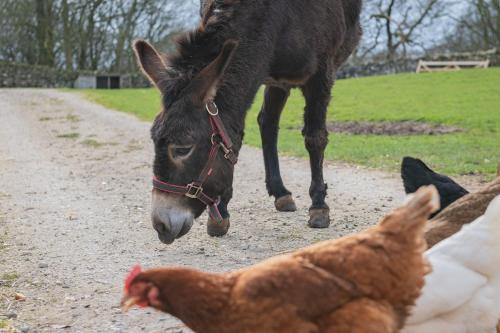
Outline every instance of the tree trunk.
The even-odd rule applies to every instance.
[[[38,45],[38,64],[45,65],[53,67],[55,65],[54,44],[54,40],[53,13],[53,0],[36,0],[36,26]]]
[[[395,61],[396,53],[396,49],[394,45],[394,33],[392,29],[392,14],[395,3],[395,0],[391,0],[388,6],[385,19],[386,19],[385,25],[386,23],[387,45],[387,60],[391,62]]]
[[[63,46],[65,61],[65,68],[68,70],[73,70],[73,45],[71,35],[68,0],[62,0],[62,10],[61,14],[63,23]]]
[[[115,50],[115,61],[112,67],[115,71],[119,72],[121,70],[122,62],[122,57],[124,50],[125,41],[129,37],[132,23],[132,19],[135,14],[136,9],[137,5],[137,0],[134,0],[131,6],[125,16],[123,20],[123,27],[119,33]]]

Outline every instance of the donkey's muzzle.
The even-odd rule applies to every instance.
[[[165,244],[169,244],[173,243],[176,239],[181,237],[188,233],[191,228],[193,224],[194,219],[193,215],[186,212],[179,212],[172,210],[160,209],[153,210],[152,221],[154,229],[158,232],[159,239]]]
[[[154,229],[157,231],[160,241],[166,244],[172,244],[176,239],[181,237],[188,233],[192,226],[194,221],[194,215],[189,209],[175,205],[172,205],[172,202],[168,202],[169,200],[162,195],[153,195],[152,216],[151,216]]]

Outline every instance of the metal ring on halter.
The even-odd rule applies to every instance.
[[[206,109],[208,113],[212,116],[216,116],[220,113],[219,112],[217,105],[212,101],[206,104]],[[212,112],[212,111],[209,106],[209,105],[213,106],[214,109],[215,107],[215,112]]]
[[[213,133],[211,136],[211,141],[212,145],[218,144],[219,143],[215,141],[215,137],[219,136],[218,135],[217,133]]]

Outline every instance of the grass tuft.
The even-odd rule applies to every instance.
[[[66,120],[66,121],[74,123],[77,122],[81,121],[80,120],[79,116],[78,116],[74,114],[67,114],[65,118]]]
[[[12,285],[19,277],[18,273],[13,272],[11,273],[4,273],[4,274],[0,276],[1,285],[7,287],[11,287]]]
[[[119,144],[115,142],[100,142],[94,139],[86,139],[82,141],[81,144],[94,148],[100,148],[104,146],[115,146]]]
[[[10,281],[14,281],[14,280],[18,279],[19,276],[18,273],[13,272],[11,273],[4,273],[1,277],[2,280]]]
[[[82,141],[81,144],[91,147],[95,148],[99,148],[105,145],[105,144],[98,141],[94,139],[86,139]]]
[[[73,133],[68,133],[57,135],[58,138],[75,139],[79,138],[80,134],[75,132],[71,132]]]

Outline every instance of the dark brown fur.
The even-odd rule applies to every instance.
[[[145,285],[137,293],[127,294],[125,299],[137,297],[160,310],[174,315],[198,333],[325,333],[329,332],[344,333],[360,332],[395,333],[401,328],[424,283],[424,275],[430,270],[423,256],[425,249],[423,229],[429,215],[438,208],[439,199],[436,190],[427,188],[419,191],[411,202],[388,215],[376,226],[364,232],[337,240],[323,242],[297,251],[293,253],[269,259],[256,265],[226,274],[211,274],[188,269],[170,268],[156,269],[143,272],[132,281],[131,288]],[[150,288],[156,288],[158,295],[153,304],[149,298]]]
[[[329,222],[328,209],[325,200],[327,187],[324,181],[322,171],[324,151],[327,143],[326,114],[337,69],[347,59],[358,43],[361,33],[359,18],[362,0],[254,0],[250,1],[232,0],[201,0],[202,21],[197,29],[181,37],[178,42],[178,52],[165,58],[166,68],[156,59],[151,47],[144,44],[136,46],[136,52],[143,69],[160,90],[163,96],[163,110],[153,124],[152,135],[156,150],[154,174],[162,180],[185,185],[194,180],[202,168],[208,154],[210,142],[210,132],[206,113],[200,100],[206,101],[207,96],[214,97],[224,122],[237,150],[241,147],[243,137],[245,116],[260,86],[265,83],[267,87],[264,105],[259,120],[262,136],[266,173],[266,182],[269,193],[277,199],[291,194],[283,185],[279,168],[277,142],[279,118],[291,88],[300,87],[306,100],[303,135],[310,155],[312,175],[310,193],[312,201],[311,209],[326,212],[309,225],[316,227],[327,227]],[[221,157],[215,167],[215,173],[206,184],[205,189],[208,194],[221,197],[219,208],[224,218],[229,218],[227,206],[232,196],[233,168]],[[232,55],[226,59],[227,69],[204,75],[203,70],[219,55],[224,44],[228,40],[238,41],[238,46]],[[166,147],[173,144],[193,145],[194,152],[181,169],[176,167],[166,154]],[[197,217],[201,214],[204,208],[198,201],[184,199]],[[205,88],[193,88],[193,80],[204,81],[215,90],[213,94],[208,94]]]

